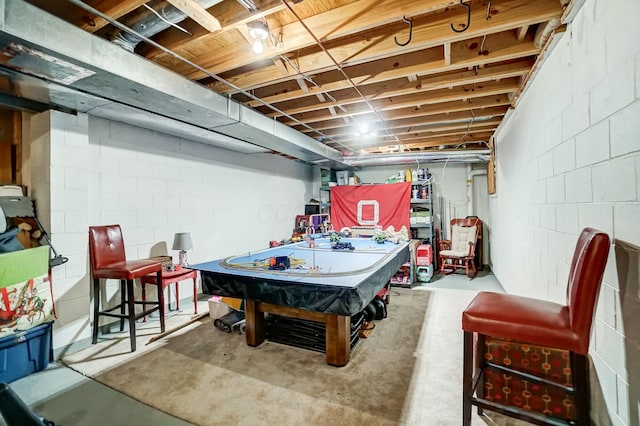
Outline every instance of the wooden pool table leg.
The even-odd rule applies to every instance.
[[[349,316],[333,315],[326,315],[326,360],[327,364],[335,366],[343,366],[348,363],[350,355],[350,330],[351,320]]]
[[[250,300],[245,300],[245,313],[246,327],[245,329],[247,346],[258,346],[264,342],[265,338],[265,320],[264,313],[258,309],[258,303]]]

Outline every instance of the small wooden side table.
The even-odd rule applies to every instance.
[[[193,279],[193,293],[194,311],[197,315],[197,270],[194,270],[186,268],[181,268],[183,269],[170,271],[162,270],[161,280],[162,290],[164,291],[165,287],[171,284],[175,284],[176,304],[176,310],[179,310],[179,282],[188,279]],[[142,295],[142,301],[146,300],[146,284],[157,285],[155,274],[144,275],[141,279]],[[168,303],[170,304],[170,294]]]

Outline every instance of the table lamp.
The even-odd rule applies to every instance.
[[[179,264],[183,266],[187,266],[187,250],[193,248],[191,237],[189,231],[184,233],[176,233],[174,237],[173,246],[173,250],[179,250]]]

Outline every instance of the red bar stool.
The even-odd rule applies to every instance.
[[[486,292],[480,292],[470,303],[462,315],[462,326],[464,333],[463,392],[463,425],[471,425],[472,405],[478,406],[478,415],[485,409],[541,425],[556,425],[569,424],[590,425],[590,400],[588,354],[590,335],[596,302],[607,260],[610,244],[608,235],[590,228],[585,228],[580,235],[574,253],[568,280],[566,305],[525,297]],[[503,362],[485,349],[496,343],[504,346],[519,345],[529,351],[534,347],[541,347],[541,353],[549,354],[554,351],[567,358],[560,380],[545,374],[551,367],[548,362],[542,360],[543,370],[530,369],[529,360],[519,363],[517,357],[507,358],[507,362]],[[532,391],[542,387],[563,395],[562,403],[566,409],[561,415],[545,406],[541,410],[532,409]],[[492,375],[503,381],[502,387],[506,387],[509,398],[497,397],[496,386],[486,379]]]
[[[193,280],[193,293],[194,313],[197,314],[197,271],[191,269],[183,268],[179,270],[167,271],[162,271],[161,277],[160,281],[162,285],[162,291],[171,284],[175,284],[176,306],[176,310],[179,310],[179,282],[184,280],[191,279]],[[142,292],[142,301],[146,300],[146,284],[157,285],[157,275],[150,274],[144,276],[141,278]]]
[[[136,350],[136,341],[135,324],[136,320],[152,312],[158,310],[160,314],[161,333],[165,331],[163,291],[158,287],[158,301],[149,302],[134,300],[134,280],[151,273],[156,273],[157,280],[161,279],[162,263],[157,261],[140,260],[126,261],[124,244],[120,225],[89,226],[89,246],[91,273],[94,293],[92,343],[97,343],[100,316],[120,318],[120,331],[124,331],[124,320],[128,318],[131,348],[132,353]],[[100,279],[115,279],[120,280],[120,304],[111,308],[100,311]],[[143,305],[143,312],[136,314],[134,305]],[[148,311],[145,305],[156,305]],[[119,313],[110,312],[119,309]]]

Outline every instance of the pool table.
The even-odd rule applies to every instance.
[[[276,247],[189,266],[201,272],[204,291],[210,294],[244,299],[247,345],[258,346],[265,340],[265,313],[269,313],[326,323],[326,360],[329,365],[342,366],[348,363],[350,355],[350,332],[351,316],[363,311],[380,290],[387,285],[390,279],[409,258],[408,242],[393,243],[387,242],[380,244],[369,239],[343,238],[340,243],[349,243],[353,249],[334,250],[328,238],[316,238],[311,243],[307,241]]]

